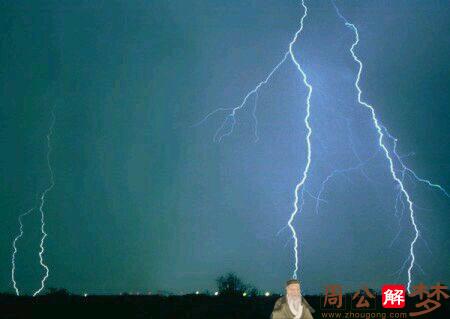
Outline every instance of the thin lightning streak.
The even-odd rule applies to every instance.
[[[33,293],[33,297],[39,294],[43,290],[45,286],[45,282],[49,275],[49,270],[48,266],[44,262],[43,255],[45,251],[44,244],[46,238],[48,234],[45,231],[45,216],[44,209],[46,195],[51,191],[54,186],[54,176],[53,171],[50,160],[50,155],[52,150],[51,145],[51,139],[55,122],[55,116],[52,110],[52,121],[47,136],[46,134],[48,152],[47,153],[47,165],[49,170],[50,176],[50,184],[42,193],[40,200],[40,204],[39,209],[41,217],[41,231],[42,235],[40,243],[40,247],[39,256],[40,264],[45,270],[45,274],[41,281],[41,287]]]
[[[199,125],[204,122],[210,117],[214,114],[220,111],[231,111],[226,117],[219,128],[217,130],[213,138],[213,142],[218,142],[220,143],[223,138],[230,135],[234,129],[236,112],[241,109],[245,106],[249,98],[254,94],[256,94],[263,85],[267,84],[273,75],[286,60],[290,53],[288,50],[284,55],[282,59],[271,71],[264,80],[258,83],[255,88],[248,92],[242,101],[239,105],[233,108],[223,108],[217,109],[213,111],[208,114],[199,122],[195,126]],[[228,123],[230,125],[229,129],[224,133],[222,133]],[[257,129],[255,124],[255,134],[257,137]]]
[[[327,203],[327,201],[323,199],[319,198],[311,193],[311,192],[305,190],[304,192],[312,198],[317,201],[321,201],[325,203]]]
[[[399,236],[402,230],[401,226],[401,222],[403,218],[405,207],[405,205],[401,197],[401,192],[399,192],[396,197],[395,206],[394,204],[395,210],[395,216],[397,217],[398,221],[398,226],[399,228],[396,235],[395,235],[393,239],[389,245],[390,248],[392,248],[392,246]],[[399,212],[398,201],[399,203],[399,200],[402,205],[401,210],[400,209],[401,214],[402,215],[398,216]]]
[[[334,177],[338,175],[345,175],[347,173],[357,170],[359,170],[366,179],[373,182],[373,180],[368,177],[363,168],[370,160],[374,158],[376,154],[372,155],[370,158],[365,161],[363,161],[357,153],[354,147],[352,137],[351,139],[351,134],[348,123],[347,121],[347,127],[349,135],[349,140],[351,147],[352,151],[359,163],[357,165],[343,169],[335,169],[322,181],[321,186],[318,193],[317,192],[316,200],[315,213],[318,214],[319,210],[320,202],[327,202],[321,197],[324,191],[327,183]]]
[[[322,197],[322,195],[325,189],[326,185],[333,177],[353,171],[358,170],[360,170],[365,163],[359,163],[359,164],[353,167],[348,168],[344,169],[336,169],[332,172],[325,178],[321,184],[321,187],[316,197],[316,204],[315,211],[317,215],[319,212],[319,206],[321,201],[325,201],[326,202]]]
[[[354,143],[351,132],[350,124],[348,120],[347,119],[346,124],[347,130],[349,138],[349,143],[353,154],[356,158],[360,164],[364,162],[356,151]],[[369,177],[365,171],[363,166],[361,166],[360,169],[361,172],[364,177],[369,181],[373,183],[374,183],[374,180]]]
[[[402,159],[411,157],[415,155],[415,152],[410,152],[410,153],[400,156],[401,159],[402,157]]]
[[[200,125],[210,118],[213,115],[219,112],[231,111],[231,110],[235,109],[231,107],[228,108],[219,108],[213,111],[208,114],[201,120],[195,124],[194,124],[190,127],[196,127]]]
[[[413,203],[408,192],[406,190],[403,183],[397,175],[395,171],[392,157],[384,142],[384,137],[383,130],[376,116],[374,107],[362,100],[362,91],[359,85],[361,75],[363,67],[363,64],[354,51],[359,42],[359,35],[358,30],[355,25],[351,23],[341,14],[334,1],[332,1],[338,15],[345,21],[345,25],[351,29],[352,29],[355,35],[355,40],[350,49],[351,54],[354,60],[359,65],[357,76],[354,84],[357,91],[358,103],[370,110],[373,122],[379,136],[378,141],[380,147],[384,152],[389,164],[390,171],[393,179],[398,185],[408,204],[410,215],[410,219],[414,229],[415,234],[413,239],[410,244],[410,264],[408,268],[408,278],[407,289],[410,293],[410,289],[412,277],[412,270],[415,263],[414,246],[419,236],[419,230],[415,221]]]
[[[403,161],[401,156],[399,156],[396,150],[397,148],[397,143],[398,139],[391,135],[386,128],[382,126],[384,130],[386,135],[392,140],[394,144],[393,147],[393,152],[394,154],[401,166],[403,171],[410,173],[417,181],[427,184],[430,187],[438,189],[448,197],[450,198],[449,194],[441,185],[433,183],[429,180],[420,177],[412,170],[405,165]]]
[[[420,237],[424,243],[429,253],[432,255],[433,253],[430,248],[428,243],[425,239],[421,233]]]
[[[306,181],[311,163],[311,141],[312,129],[309,122],[311,105],[310,102],[313,89],[312,85],[308,81],[306,74],[301,67],[298,61],[297,61],[293,52],[293,46],[303,29],[304,24],[304,20],[307,16],[308,10],[304,0],[302,0],[302,5],[304,9],[304,13],[300,21],[300,26],[289,46],[289,52],[292,60],[301,74],[303,79],[304,84],[308,90],[306,101],[306,115],[304,119],[304,122],[307,129],[306,141],[307,147],[307,161],[301,179],[297,184],[295,188],[295,193],[294,208],[289,219],[288,224],[294,238],[295,266],[293,273],[293,278],[296,279],[297,275],[299,261],[298,254],[298,240],[296,232],[292,224],[299,210],[299,198],[298,194],[300,189],[302,188],[302,199],[303,195],[304,185]]]
[[[405,167],[403,168],[411,174],[412,174],[414,178],[421,182],[428,184],[428,186],[439,189],[442,192],[448,197],[450,198],[450,196],[448,192],[441,186],[439,184],[435,184],[430,181],[426,179],[420,178],[420,177],[416,175],[416,173],[409,168],[407,167]]]
[[[15,259],[17,252],[17,245],[16,247],[17,242],[21,239],[24,233],[23,230],[23,225],[22,218],[30,214],[35,208],[30,208],[27,212],[23,213],[18,217],[19,225],[19,233],[15,238],[12,245],[13,247],[13,251],[11,263],[12,263],[11,274],[11,279],[13,283],[13,286],[17,296],[19,296],[20,292],[17,286],[17,283],[15,279],[15,271],[16,267],[15,263]]]

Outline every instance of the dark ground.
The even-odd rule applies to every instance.
[[[242,319],[269,318],[274,304],[278,296],[262,297],[233,297],[198,295],[172,296],[167,297],[159,296],[91,296],[86,297],[71,295],[48,295],[36,297],[18,297],[10,295],[0,295],[0,318],[58,318],[62,319],[69,318],[138,318],[159,319],[163,318],[174,319]],[[339,318],[336,314],[332,317],[332,313],[341,313],[340,318],[415,318],[421,319],[440,318],[450,319],[450,299],[440,301],[442,306],[430,313],[416,317],[401,317],[399,313],[408,313],[416,310],[415,305],[418,299],[407,298],[407,308],[387,312],[380,310],[381,300],[377,294],[377,310],[359,310],[350,308],[351,295],[345,295],[346,304],[345,310],[335,311],[321,309],[320,305],[323,304],[323,296],[304,296],[316,311],[313,315],[315,319],[322,318]],[[366,317],[369,313],[372,317]]]

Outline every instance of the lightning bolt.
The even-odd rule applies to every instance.
[[[411,169],[406,166],[403,161],[401,156],[398,155],[397,150],[397,145],[398,139],[390,134],[388,130],[384,127],[381,127],[384,129],[386,136],[392,140],[394,145],[393,146],[393,153],[395,156],[401,167],[401,171],[403,175],[404,174],[408,173],[416,180],[427,185],[432,188],[436,189],[443,193],[445,196],[450,198],[450,196],[446,189],[440,185],[434,183],[427,179],[420,177]]]
[[[212,141],[220,143],[224,137],[229,136],[233,132],[236,121],[236,115],[239,110],[243,109],[252,95],[255,95],[254,100],[254,107],[252,113],[254,121],[254,128],[255,142],[259,139],[257,130],[258,124],[256,113],[258,97],[258,93],[261,87],[267,84],[272,77],[280,67],[289,57],[299,72],[301,76],[303,83],[307,89],[306,106],[306,114],[304,118],[304,122],[307,132],[306,136],[307,152],[307,159],[305,167],[301,175],[301,180],[295,185],[294,194],[293,210],[286,225],[291,231],[294,242],[294,259],[295,257],[294,269],[292,277],[297,278],[298,265],[299,265],[298,237],[295,229],[292,224],[296,216],[301,210],[303,206],[303,197],[304,185],[307,179],[309,170],[311,165],[311,142],[312,128],[309,121],[311,112],[311,99],[313,88],[309,82],[306,74],[297,59],[294,53],[293,48],[304,28],[304,21],[308,14],[308,8],[305,3],[305,0],[301,0],[301,4],[304,11],[300,21],[300,25],[289,44],[288,49],[281,60],[272,69],[263,81],[259,82],[255,87],[246,94],[241,102],[238,106],[231,108],[219,108],[209,113],[199,122],[193,126],[200,125],[213,115],[219,112],[229,112],[218,129],[216,131]],[[299,205],[299,195],[301,189],[301,196],[302,200]]]
[[[11,278],[13,285],[13,287],[15,291],[17,296],[21,295],[17,286],[17,283],[15,279],[15,271],[16,267],[15,262],[15,258],[18,251],[16,246],[17,242],[21,239],[24,233],[23,230],[23,225],[22,218],[30,214],[35,208],[32,208],[18,216],[19,226],[19,234],[14,238],[12,246],[13,246],[13,250],[11,264],[12,264],[11,273]]]
[[[389,245],[390,249],[392,246],[399,236],[401,232],[401,221],[402,221],[405,209],[405,204],[401,197],[402,193],[398,192],[396,196],[394,208],[395,210],[395,216],[398,220],[398,226],[399,228],[397,233],[394,237]],[[404,181],[404,179],[405,175],[403,171],[401,180]],[[399,203],[401,203],[401,208],[399,208]],[[401,213],[400,217],[399,213]]]
[[[355,39],[350,49],[350,52],[354,60],[358,65],[358,70],[354,85],[357,91],[357,99],[359,104],[365,107],[370,111],[373,123],[378,134],[378,144],[384,153],[389,165],[390,172],[393,179],[398,185],[400,191],[408,204],[407,204],[410,216],[410,220],[414,230],[414,237],[410,244],[410,263],[408,269],[408,278],[407,289],[409,293],[412,279],[412,270],[415,264],[415,260],[414,247],[419,236],[419,230],[415,220],[414,205],[412,200],[408,192],[405,188],[403,181],[399,178],[394,167],[394,162],[391,153],[384,142],[384,136],[383,132],[384,128],[380,123],[377,117],[373,106],[366,102],[362,98],[362,91],[359,85],[363,68],[363,64],[354,51],[359,42],[359,35],[357,27],[346,19],[340,12],[334,1],[332,1],[334,7],[340,18],[344,21],[346,26],[353,30],[355,37]]]
[[[40,199],[40,203],[39,210],[41,218],[41,234],[42,234],[40,242],[39,258],[41,267],[45,269],[45,273],[42,279],[40,288],[33,293],[33,297],[37,295],[43,290],[45,286],[45,282],[49,275],[49,270],[48,266],[44,262],[44,256],[45,248],[44,244],[47,236],[48,235],[45,230],[45,214],[44,209],[45,201],[47,194],[51,191],[55,184],[54,181],[54,175],[50,160],[51,151],[52,151],[51,143],[51,139],[53,132],[55,122],[56,118],[53,110],[52,111],[52,121],[46,136],[47,142],[47,149],[48,149],[46,158],[47,160],[47,164],[50,176],[50,183],[48,187],[42,192]]]
[[[358,170],[362,170],[360,169],[366,164],[362,162],[354,166],[343,169],[336,169],[331,172],[323,181],[319,190],[319,191],[315,197],[314,197],[316,201],[315,211],[318,215],[319,211],[320,202],[326,202],[322,197],[323,192],[325,191],[326,185],[329,181],[333,179],[335,176],[344,175],[347,173]]]
[[[327,202],[322,197],[322,195],[325,190],[327,183],[335,177],[340,175],[345,176],[345,174],[355,171],[360,171],[363,176],[370,182],[374,182],[365,172],[363,168],[368,162],[374,158],[376,154],[374,154],[370,157],[367,160],[363,161],[356,151],[354,145],[350,128],[349,121],[347,121],[347,129],[349,138],[349,142],[353,154],[359,163],[353,166],[341,169],[334,169],[322,182],[319,190],[316,196],[312,196],[316,201],[315,209],[315,213],[318,214],[319,210],[320,202]]]
[[[249,98],[253,95],[255,95],[255,103],[253,113],[254,120],[255,122],[254,126],[255,132],[255,139],[258,140],[257,127],[257,123],[256,112],[258,92],[260,88],[269,82],[272,77],[280,67],[287,59],[291,52],[287,51],[279,62],[271,71],[266,77],[263,81],[259,82],[253,89],[246,94],[244,98],[238,106],[230,108],[219,108],[213,111],[208,114],[200,121],[193,126],[198,126],[204,122],[213,115],[221,111],[231,111],[225,118],[221,125],[218,129],[217,129],[212,141],[220,143],[223,138],[232,134],[236,121],[236,112],[244,108]]]
[[[312,151],[311,142],[312,128],[310,125],[309,120],[311,113],[311,104],[310,102],[313,90],[312,86],[308,81],[306,74],[297,60],[293,52],[293,46],[304,27],[304,20],[308,14],[308,10],[304,0],[302,0],[302,6],[304,10],[304,13],[300,21],[300,27],[296,33],[293,40],[289,43],[289,50],[291,58],[301,75],[305,86],[306,86],[308,91],[306,101],[306,115],[304,119],[305,126],[307,129],[306,139],[307,149],[307,161],[301,179],[297,184],[295,188],[295,197],[293,210],[289,219],[288,224],[291,230],[294,241],[295,263],[295,267],[293,273],[293,278],[296,279],[297,275],[299,261],[298,254],[298,240],[296,232],[292,224],[296,216],[300,211],[302,207],[298,205],[299,201],[299,197],[298,195],[301,188],[303,197],[304,184],[306,182],[311,164],[311,155]]]
[[[430,180],[419,177],[413,170],[407,167],[403,161],[402,157],[397,152],[397,145],[398,139],[391,135],[387,129],[383,127],[386,136],[392,140],[393,144],[392,151],[397,161],[401,167],[400,173],[402,182],[404,182],[406,176],[410,176],[417,181],[425,184],[432,188],[436,189],[442,192],[445,196],[449,197],[449,195],[445,188],[438,184],[432,183]],[[401,232],[401,222],[405,208],[405,204],[401,196],[401,192],[398,192],[395,203],[395,215],[398,219],[398,223],[399,229],[396,235],[390,243],[389,247],[393,247],[392,246],[399,236]],[[408,256],[403,263],[400,269],[396,273],[400,275],[403,271],[407,262],[412,256]],[[423,241],[430,254],[432,253],[427,242],[420,233],[419,236]],[[425,272],[416,261],[416,265],[425,275]],[[400,211],[401,213],[400,217],[398,216],[399,212],[399,201],[401,205]]]

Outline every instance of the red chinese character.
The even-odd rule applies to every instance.
[[[382,288],[382,304],[383,308],[404,308],[405,306],[405,302],[406,290],[404,286],[402,285],[395,284],[392,284],[388,285],[384,285]]]

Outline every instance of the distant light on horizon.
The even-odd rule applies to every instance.
[[[270,292],[265,292],[265,296],[267,297],[270,296]]]
[[[195,294],[198,295],[199,293],[199,291],[196,291]]]
[[[246,297],[247,295],[247,293],[245,291],[243,294],[243,297]]]
[[[216,296],[218,296],[219,293],[217,291],[213,294]]]

